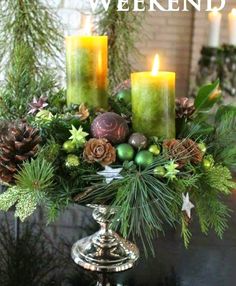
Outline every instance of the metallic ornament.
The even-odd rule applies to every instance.
[[[183,200],[182,211],[185,211],[189,219],[191,218],[191,209],[194,208],[194,205],[190,202],[189,197],[189,193],[187,193],[186,196],[183,194],[182,195]]]
[[[107,112],[97,116],[94,120],[91,126],[91,132],[93,137],[96,138],[104,138],[111,142],[111,143],[116,144],[123,143],[125,140],[129,132],[129,129],[126,120],[119,115],[115,113],[111,112]]]
[[[142,151],[141,151],[136,155],[135,159],[135,163],[139,166],[143,168],[145,168],[152,164],[154,159],[153,154],[151,152],[144,150]]]
[[[123,176],[120,175],[120,173],[122,170],[122,168],[114,168],[114,169],[108,166],[105,166],[105,169],[103,171],[97,172],[98,175],[103,176],[105,177],[107,185],[108,184],[110,184],[113,180],[118,179],[123,179]]]
[[[148,141],[145,135],[144,135],[140,133],[133,133],[130,137],[128,142],[130,142],[128,143],[134,147],[134,148],[139,149],[143,149],[147,147]]]
[[[118,92],[117,97],[118,100],[127,104],[129,104],[131,101],[131,90],[127,90],[129,89],[125,90],[122,90]]]
[[[139,251],[135,244],[128,241],[121,237],[110,228],[112,218],[113,218],[117,210],[113,209],[110,207],[95,205],[88,205],[93,208],[94,208],[93,217],[101,226],[100,230],[94,234],[88,237],[83,238],[75,243],[72,248],[71,255],[75,263],[86,269],[91,271],[108,272],[119,272],[127,270],[133,267],[135,263],[139,257]]]
[[[118,158],[122,161],[131,161],[133,159],[134,155],[134,150],[132,146],[128,144],[123,143],[123,144],[118,145],[117,148],[117,152]]]

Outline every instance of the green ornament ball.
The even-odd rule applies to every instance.
[[[152,144],[149,148],[149,150],[152,154],[156,156],[160,154],[160,150],[161,151],[159,146],[155,144],[153,146]]]
[[[78,156],[70,154],[70,155],[67,156],[66,161],[66,167],[70,168],[77,167],[80,165],[80,161]]]
[[[202,163],[203,164],[203,168],[206,170],[207,170],[211,169],[212,165],[210,161],[206,159],[204,159]]]
[[[75,152],[76,148],[76,145],[70,140],[66,141],[63,145],[63,150],[67,152],[67,153],[71,153]]]
[[[135,158],[135,163],[139,166],[143,168],[145,168],[152,164],[154,159],[153,154],[149,151],[144,150],[139,152],[138,153]]]
[[[202,162],[202,166],[206,171],[212,169],[210,168],[214,167],[214,159],[212,157],[208,156],[209,157],[204,158]]]
[[[123,144],[118,145],[116,149],[117,149],[117,154],[118,158],[122,161],[131,161],[133,159],[134,155],[134,150],[132,146],[128,144],[125,143]]]
[[[201,151],[205,154],[207,150],[206,144],[202,142],[203,143],[199,143],[198,146]]]
[[[118,100],[121,101],[122,101],[128,104],[131,102],[131,92],[128,88],[128,90],[120,90],[122,91],[118,92],[117,97]]]
[[[154,171],[154,175],[157,177],[165,177],[166,173],[166,171],[164,167],[163,166],[159,166],[155,168]]]

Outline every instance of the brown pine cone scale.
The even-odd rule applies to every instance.
[[[20,166],[23,162],[35,156],[38,150],[38,146],[41,141],[41,138],[37,129],[30,126],[26,123],[21,122],[19,123],[14,123],[8,127],[7,131],[1,135],[0,140],[0,180],[6,183],[10,184],[14,183],[14,177]]]

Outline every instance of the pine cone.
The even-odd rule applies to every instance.
[[[194,101],[193,99],[190,99],[186,97],[183,97],[176,99],[176,118],[188,118],[193,114],[195,110]]]
[[[119,92],[123,90],[127,90],[131,88],[131,82],[129,78],[128,80],[126,80],[114,88],[114,89],[112,93],[114,95],[118,94]]]
[[[88,141],[85,146],[83,155],[85,160],[90,163],[98,162],[102,165],[109,165],[116,161],[116,149],[105,139],[95,139],[93,138]]]
[[[163,147],[169,159],[175,160],[177,164],[178,164],[180,169],[184,167],[188,162],[195,164],[199,164],[202,161],[203,157],[203,153],[200,149],[197,143],[190,139],[186,139],[180,140],[172,139],[174,140],[165,140],[163,143]]]
[[[184,139],[182,142],[183,146],[185,147],[188,152],[190,156],[190,162],[194,164],[198,164],[202,162],[204,153],[203,155],[203,153],[202,150],[201,150],[196,142],[190,139]]]
[[[172,139],[168,140],[165,140],[163,143],[163,147],[166,153],[168,158],[176,161],[176,163],[180,166],[177,168],[182,168],[188,161],[188,152],[181,142],[180,140]]]
[[[38,130],[30,126],[26,123],[16,123],[9,126],[6,134],[2,134],[0,138],[0,153],[1,151],[0,159],[0,178],[3,182],[11,184],[14,183],[14,176],[22,163],[26,160],[35,156],[38,149],[38,145],[41,141]]]

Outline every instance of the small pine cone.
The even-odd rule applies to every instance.
[[[168,140],[165,140],[163,143],[163,148],[166,153],[168,158],[176,161],[176,162],[179,166],[180,170],[188,161],[188,152],[180,140],[172,139]]]
[[[127,90],[131,88],[131,82],[129,78],[128,80],[126,80],[114,88],[114,89],[112,93],[112,95],[116,95],[117,94],[121,91],[123,90]]]
[[[203,153],[202,150],[201,150],[196,142],[190,139],[184,139],[182,142],[183,146],[185,147],[189,154],[190,160],[190,162],[194,164],[198,164],[202,162],[204,153],[203,155]]]
[[[116,149],[105,139],[97,139],[93,138],[88,141],[85,145],[84,151],[83,155],[85,160],[89,163],[92,163],[97,162],[104,166],[109,165],[116,161]]]
[[[194,112],[195,111],[194,100],[186,97],[176,98],[176,118],[189,118]]]
[[[22,123],[16,123],[9,125],[8,129],[6,133],[1,135],[0,140],[0,150],[1,154],[0,159],[0,178],[3,182],[11,184],[14,183],[14,176],[23,162],[35,156],[38,150],[38,145],[41,141],[38,130],[30,126],[26,123],[20,122]]]

